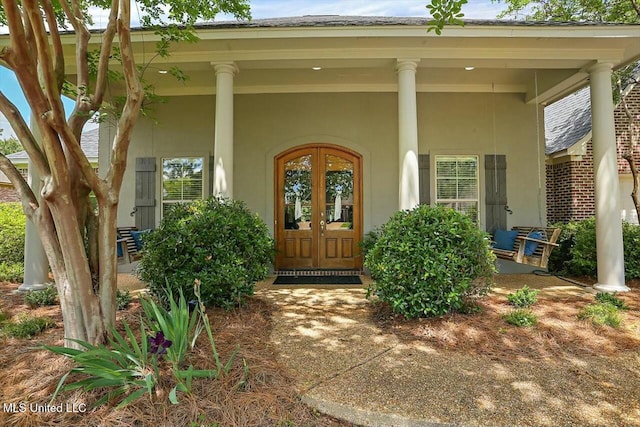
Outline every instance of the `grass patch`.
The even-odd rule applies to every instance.
[[[529,310],[523,309],[518,309],[510,312],[510,313],[503,315],[503,319],[508,323],[518,327],[530,327],[534,326],[537,322],[537,316]]]
[[[578,318],[582,320],[590,320],[594,326],[608,326],[613,328],[617,328],[621,325],[622,317],[619,308],[612,304],[607,302],[603,303],[599,302],[594,304],[589,304],[579,311]]]
[[[132,299],[129,290],[127,290],[121,291],[119,288],[116,293],[116,306],[118,311],[124,310],[128,307]]]
[[[3,310],[0,309],[0,325],[6,322],[11,317],[8,313]]]
[[[48,286],[41,290],[34,290],[26,292],[24,296],[24,300],[27,305],[32,308],[47,306],[51,306],[56,304],[57,291],[55,286]]]
[[[525,308],[534,305],[537,301],[538,290],[532,290],[525,285],[520,289],[519,289],[513,293],[510,293],[507,297],[510,304],[516,307],[521,308]]]
[[[4,324],[3,331],[10,336],[16,338],[31,338],[36,335],[37,335],[46,329],[53,327],[55,323],[52,319],[45,317],[22,316],[17,322]]]
[[[612,294],[604,292],[600,292],[595,295],[596,301],[600,303],[608,303],[615,306],[617,308],[623,310],[628,310],[629,306],[621,299],[619,298],[615,292]]]

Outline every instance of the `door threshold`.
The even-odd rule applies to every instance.
[[[280,270],[274,271],[273,275],[284,276],[346,276],[361,275],[363,274],[362,270],[356,269],[289,269],[285,270]]]

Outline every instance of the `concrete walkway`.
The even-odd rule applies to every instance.
[[[573,402],[571,396],[576,387],[589,387],[586,383],[577,384],[568,377],[566,366],[544,365],[545,372],[539,372],[540,366],[518,361],[503,363],[487,357],[464,355],[433,348],[423,343],[402,343],[395,335],[382,331],[372,321],[364,289],[315,289],[290,287],[262,286],[257,295],[276,304],[279,308],[274,315],[272,338],[284,363],[292,370],[304,402],[324,413],[364,426],[508,426],[525,425],[548,426],[581,425],[608,425],[606,409],[597,407],[598,400]],[[497,292],[504,293],[525,283],[532,287],[545,289],[541,294],[569,295],[584,294],[585,290],[556,278],[526,275],[522,276],[502,276]],[[624,381],[624,373],[613,379],[609,373],[603,373],[611,382]],[[591,369],[601,369],[594,361]]]

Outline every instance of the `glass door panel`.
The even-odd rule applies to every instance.
[[[353,173],[354,171],[353,162],[335,155],[327,154],[325,157],[325,213],[327,225],[327,230],[353,230],[353,194],[354,182]]]
[[[285,163],[284,170],[284,189],[283,193],[284,201],[284,218],[282,218],[285,230],[311,230],[311,224],[313,211],[312,196],[313,187],[312,172],[312,155],[308,154],[293,159]]]

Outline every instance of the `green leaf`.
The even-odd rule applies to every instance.
[[[116,409],[119,409],[125,406],[141,397],[147,391],[143,388],[142,388],[138,390],[137,390],[129,395],[124,399],[116,407]]]
[[[197,370],[193,369],[193,370],[178,371],[175,373],[178,378],[182,379],[186,379],[190,377],[195,378],[212,378],[214,379],[218,377],[218,371],[214,369],[206,370]]]
[[[227,374],[229,373],[231,369],[237,355],[239,351],[239,346],[236,346],[233,352],[230,356],[228,361],[227,362],[224,367],[224,373]]]
[[[156,380],[154,376],[150,373],[145,376],[145,384],[148,392],[151,397],[156,384]]]
[[[171,403],[175,405],[179,404],[179,402],[177,396],[177,386],[172,388],[169,394],[169,399]]]
[[[71,371],[62,376],[60,380],[52,397],[51,398],[50,403],[53,402],[56,397],[61,390],[68,376],[71,372]]]

